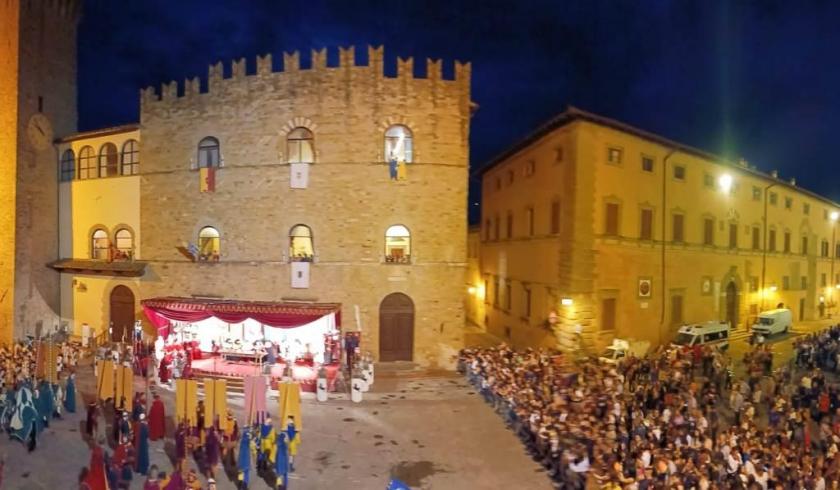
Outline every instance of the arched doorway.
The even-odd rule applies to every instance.
[[[739,321],[738,294],[737,287],[734,281],[730,281],[726,288],[726,319],[730,324],[733,329],[737,328]]]
[[[392,293],[384,298],[380,304],[379,321],[379,359],[384,362],[391,361],[413,361],[414,315],[414,306],[410,297],[401,293]]]
[[[117,285],[112,291],[110,297],[110,325],[112,328],[111,341],[118,342],[124,341],[131,342],[135,319],[134,315],[135,311],[135,300],[133,292],[127,287],[122,285]]]

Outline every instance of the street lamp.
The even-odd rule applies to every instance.
[[[722,174],[718,180],[718,185],[721,191],[727,194],[730,192],[733,184],[733,177],[729,174]]]

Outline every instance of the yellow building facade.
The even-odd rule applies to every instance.
[[[474,286],[484,288],[483,298],[475,295],[467,301],[483,303],[486,311],[483,322],[489,332],[520,345],[552,345],[579,331],[587,345],[599,346],[615,337],[634,337],[659,342],[669,341],[680,324],[713,320],[729,321],[735,328],[745,328],[760,311],[783,305],[793,311],[794,321],[824,318],[836,313],[840,269],[835,271],[837,204],[746,163],[727,163],[718,157],[610,119],[570,108],[491,163],[482,173],[481,278]]]

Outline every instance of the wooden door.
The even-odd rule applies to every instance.
[[[128,287],[120,285],[112,290],[110,298],[110,325],[112,328],[112,333],[111,340],[115,342],[131,342],[132,338],[135,319],[134,315],[135,311],[135,300],[134,295]]]
[[[413,361],[414,314],[414,306],[412,301],[407,295],[400,293],[392,293],[384,298],[380,305],[379,326],[379,355],[380,361]]]
[[[730,323],[730,327],[733,329],[737,328],[739,322],[738,299],[737,287],[734,282],[730,282],[726,288],[726,320]]]

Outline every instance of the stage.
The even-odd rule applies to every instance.
[[[224,360],[219,357],[208,357],[193,360],[191,365],[193,377],[198,378],[205,376],[242,377],[262,374],[259,365],[252,362],[233,362]],[[310,392],[316,392],[316,383],[319,365],[310,366],[298,364],[292,366],[292,374],[293,380],[299,382],[303,391]],[[337,373],[339,368],[336,363],[325,366],[327,373],[328,391],[335,391]],[[277,363],[272,366],[271,375],[272,380],[281,381],[286,367],[286,363]]]

